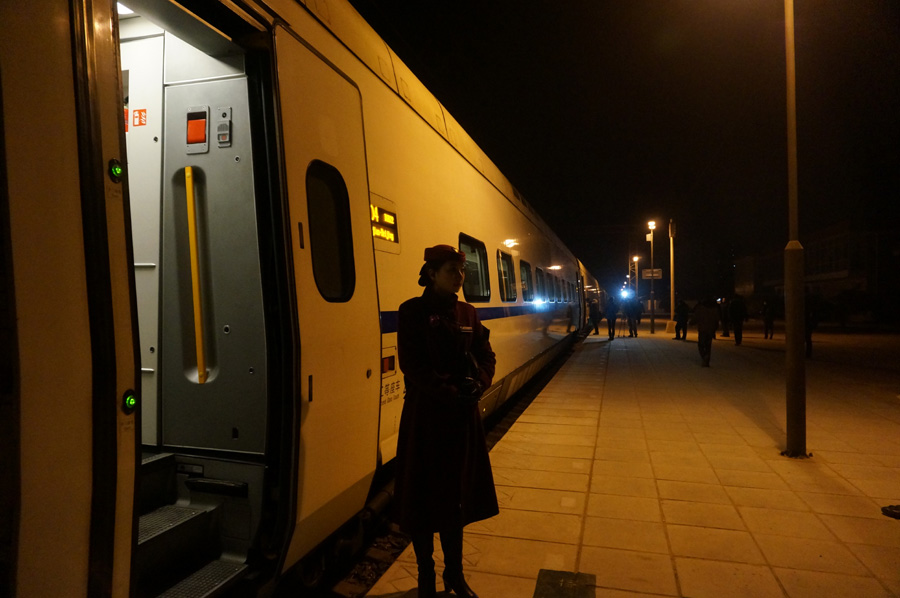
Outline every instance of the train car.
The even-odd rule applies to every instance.
[[[372,504],[384,501],[379,474],[393,458],[404,389],[395,351],[399,303],[422,292],[416,282],[424,248],[441,242],[460,247],[468,255],[464,297],[477,307],[498,357],[495,383],[480,401],[487,417],[572,341],[587,321],[586,301],[603,293],[596,281],[441,105],[344,0],[127,0],[118,6],[107,0],[36,1],[0,5],[0,168],[4,169],[0,191],[0,439],[0,509],[5,514],[0,539],[0,588],[12,596],[159,596],[269,595],[290,570],[315,574],[333,551],[357,544]]]

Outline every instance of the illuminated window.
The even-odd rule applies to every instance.
[[[500,286],[501,300],[511,302],[516,301],[517,297],[514,272],[513,259],[511,255],[498,251],[497,257]]]
[[[327,302],[346,302],[352,297],[355,285],[355,270],[350,219],[349,198],[346,185],[340,173],[332,166],[317,160],[310,163],[306,177],[310,243],[314,278],[319,292]]]
[[[537,296],[539,301],[544,302],[548,300],[546,285],[545,274],[541,268],[535,268],[536,280],[536,290]]]
[[[529,302],[534,300],[534,290],[531,266],[528,262],[520,259],[520,276],[523,300]]]
[[[460,232],[459,239],[459,247],[466,255],[466,274],[463,286],[464,300],[471,302],[486,302],[490,300],[490,285],[485,244]]]

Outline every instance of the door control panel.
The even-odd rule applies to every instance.
[[[208,153],[209,124],[209,106],[193,106],[188,109],[186,117],[186,153],[191,154]]]
[[[217,120],[216,125],[217,144],[219,148],[224,148],[232,146],[232,107],[221,107],[216,109]]]

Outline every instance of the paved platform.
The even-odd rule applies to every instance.
[[[779,456],[785,445],[784,367],[783,334],[770,341],[751,325],[740,347],[720,336],[713,344],[711,368],[701,368],[693,329],[687,342],[675,341],[657,321],[656,334],[650,336],[646,319],[637,338],[587,337],[490,452],[501,508],[499,516],[465,528],[467,580],[482,598],[691,596],[696,597],[900,597],[900,521],[883,515],[880,507],[900,502],[900,336],[816,333],[813,358],[807,361],[807,448],[814,456],[800,461]],[[415,597],[416,567],[410,546],[366,595],[373,598]],[[546,583],[537,590],[540,571],[567,572],[571,579],[590,580],[590,590],[561,583],[558,593],[547,593]]]

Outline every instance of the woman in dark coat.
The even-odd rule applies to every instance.
[[[445,589],[466,598],[478,598],[464,580],[462,568],[463,525],[495,516],[499,511],[478,403],[481,393],[491,385],[495,366],[495,357],[488,339],[489,331],[482,326],[474,307],[457,298],[465,273],[465,254],[448,245],[439,245],[425,250],[425,263],[420,271],[419,285],[425,287],[422,296],[408,300],[400,306],[398,321],[399,364],[405,378],[406,392],[399,430],[395,494],[396,516],[401,529],[412,537],[418,568],[419,597],[433,597],[436,593],[432,535],[439,532],[445,566],[443,577]]]

